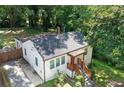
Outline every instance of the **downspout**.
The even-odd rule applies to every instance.
[[[73,56],[71,56],[71,64],[74,65],[75,57]],[[73,75],[74,70],[73,72],[72,70],[72,78],[74,74]]]
[[[41,54],[41,56],[43,60],[43,64],[44,76],[44,82],[46,82],[45,71],[45,61],[43,56]]]
[[[44,69],[43,67],[44,71],[44,83],[46,81],[45,72],[45,61],[44,61],[43,65]]]

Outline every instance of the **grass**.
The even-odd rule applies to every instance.
[[[95,76],[95,81],[97,85],[98,86],[103,87],[108,86],[108,81],[112,80],[113,81],[120,82],[124,83],[124,71],[123,70],[119,70],[113,67],[111,67],[106,64],[105,63],[98,60],[93,59],[93,67],[95,74],[94,78]]]
[[[36,87],[55,87],[55,83],[56,79],[52,79],[54,80],[50,80],[42,84],[37,85]]]

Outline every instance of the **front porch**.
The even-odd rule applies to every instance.
[[[72,71],[72,77],[74,77],[74,76],[73,72],[77,72],[75,73],[82,75],[81,69],[76,65],[80,65],[80,66],[86,73],[90,78],[92,78],[92,74],[88,68],[84,61],[84,57],[87,53],[87,49],[82,49],[81,47],[81,49],[71,52],[67,54],[69,58],[68,59],[67,68]]]

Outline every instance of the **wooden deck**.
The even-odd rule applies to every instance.
[[[80,70],[80,68],[77,68],[79,67],[75,64],[69,63],[67,64],[67,68],[78,73],[78,74],[82,74]],[[87,74],[90,78],[92,78],[92,74],[88,68],[83,61],[80,60],[79,64],[80,64],[82,68]]]

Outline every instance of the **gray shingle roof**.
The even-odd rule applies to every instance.
[[[69,32],[65,33],[56,35],[55,34],[51,35],[46,35],[39,37],[35,38],[31,40],[34,44],[34,45],[40,54],[41,55],[44,57],[44,60],[51,59],[49,58],[55,57],[59,55],[61,55],[69,52],[83,47],[86,46],[87,43],[83,42],[83,34],[80,32]]]
[[[83,36],[82,32],[65,32],[67,33],[58,34],[56,35],[55,33],[51,33],[43,34],[38,35],[24,38],[15,38],[23,42],[28,41],[26,40],[31,40],[34,44],[35,47],[41,56],[44,57],[44,60],[50,59],[50,58],[58,56],[69,52],[72,51],[82,48],[85,46],[87,46],[87,43],[83,41]]]

